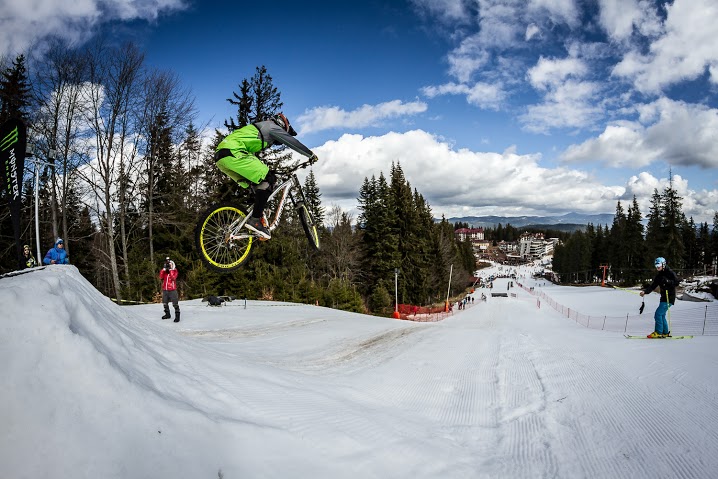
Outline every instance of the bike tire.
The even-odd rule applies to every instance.
[[[320,250],[320,240],[319,233],[316,222],[306,206],[302,201],[296,204],[296,210],[309,244],[310,248],[316,251]]]
[[[230,226],[236,221],[244,218],[247,215],[234,204],[230,203],[224,203],[209,208],[199,218],[195,231],[195,246],[204,264],[211,270],[226,273],[237,269],[250,259],[253,237],[229,242],[228,238]]]

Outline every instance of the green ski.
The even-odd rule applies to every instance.
[[[625,338],[630,339],[651,339],[656,340],[669,339],[690,339],[694,337],[691,335],[675,336],[671,336],[660,338],[649,338],[645,336],[625,335]]]

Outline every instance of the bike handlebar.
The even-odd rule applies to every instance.
[[[308,159],[298,163],[292,166],[284,168],[279,167],[275,170],[277,174],[284,175],[289,175],[295,172],[300,169],[303,169],[313,164],[313,162]]]

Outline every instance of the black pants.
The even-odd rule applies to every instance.
[[[162,290],[162,300],[164,307],[165,312],[169,314],[169,307],[168,303],[172,302],[175,312],[178,313],[180,310],[178,302],[178,294],[177,290]]]

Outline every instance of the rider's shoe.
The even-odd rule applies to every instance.
[[[261,240],[268,240],[272,237],[270,233],[263,218],[257,218],[251,217],[244,226],[252,231],[256,233]]]

